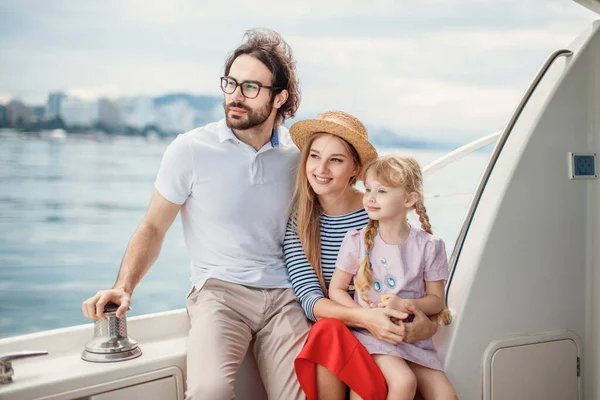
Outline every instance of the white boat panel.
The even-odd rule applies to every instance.
[[[178,382],[176,378],[172,376],[171,377],[163,378],[142,383],[115,390],[107,391],[100,394],[89,396],[89,400],[120,400],[143,399],[156,398],[184,400],[182,382]],[[177,383],[181,383],[179,388]]]
[[[512,400],[517,398],[532,400],[563,399],[579,399],[579,380],[574,369],[576,363],[577,347],[571,340],[558,340],[560,341],[547,342],[500,349],[493,356],[491,372],[491,393],[490,400]],[[549,365],[553,365],[552,369],[548,369]]]
[[[459,398],[477,398],[481,396],[482,378],[482,355],[493,341],[552,331],[570,330],[583,339],[582,377],[585,389],[584,399],[600,398],[599,350],[600,280],[598,245],[600,238],[597,208],[600,203],[599,179],[571,180],[568,176],[568,152],[600,152],[600,124],[597,111],[600,107],[600,45],[599,22],[595,22],[584,34],[569,47],[575,53],[570,58],[561,57],[554,62],[522,111],[499,156],[480,199],[459,256],[449,289],[448,304],[455,313],[452,325],[440,331],[435,340],[445,359],[445,368],[458,393]],[[547,365],[544,373],[552,377],[554,365]]]
[[[581,356],[582,343],[580,338],[571,331],[563,331],[517,337],[492,342],[484,354],[483,371],[483,400],[504,400],[521,398],[531,400],[560,399],[577,399],[581,390],[580,381],[578,375],[577,363]]]

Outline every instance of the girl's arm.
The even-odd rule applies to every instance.
[[[347,292],[349,285],[352,280],[353,275],[338,268],[336,268],[333,274],[330,285],[329,290],[329,296],[331,300],[346,307],[353,308],[361,308],[352,298]]]
[[[423,275],[425,282],[425,290],[426,294],[422,299],[410,300],[427,315],[431,316],[440,313],[445,307],[445,283],[449,273],[446,250],[444,241],[440,238],[432,237],[432,239],[425,244],[423,259],[424,266]]]
[[[405,302],[413,303],[428,316],[432,316],[437,314],[443,310],[444,306],[444,280],[438,281],[426,281],[425,283],[426,295],[420,299],[406,299]]]
[[[406,304],[413,304],[428,316],[433,316],[441,312],[444,307],[444,281],[425,281],[426,294],[423,298],[417,299],[407,299],[401,298],[395,295],[386,295],[382,296],[382,300],[379,304],[379,307],[383,307],[392,308],[400,311],[407,312]]]

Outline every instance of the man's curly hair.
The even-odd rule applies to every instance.
[[[245,32],[243,44],[227,57],[224,70],[224,75],[228,76],[231,67],[236,58],[245,54],[249,55],[262,62],[272,72],[272,81],[270,85],[281,88],[274,92],[278,92],[285,89],[289,92],[288,100],[278,109],[275,125],[279,125],[284,123],[286,119],[293,118],[300,104],[301,96],[299,85],[295,72],[296,64],[293,58],[292,51],[290,47],[278,33],[269,29],[253,29]]]

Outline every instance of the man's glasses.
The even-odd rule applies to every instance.
[[[259,95],[261,88],[272,90],[277,90],[282,88],[279,87],[262,85],[260,82],[254,81],[246,81],[239,83],[233,78],[225,77],[221,77],[221,88],[224,93],[229,94],[233,94],[239,85],[243,96],[250,99],[254,99]]]

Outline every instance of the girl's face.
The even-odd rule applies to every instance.
[[[407,193],[403,187],[392,187],[382,184],[374,174],[373,172],[369,171],[364,181],[365,191],[363,199],[363,205],[368,214],[370,219],[379,221],[399,218],[406,219],[406,214],[414,205],[418,197],[416,193]]]
[[[314,192],[319,196],[341,195],[343,191],[350,187],[349,180],[358,173],[358,167],[354,162],[352,156],[347,149],[345,143],[338,137],[329,134],[325,134],[313,140],[306,163],[306,173],[308,181]]]

